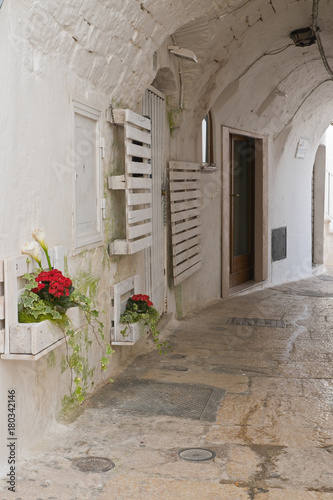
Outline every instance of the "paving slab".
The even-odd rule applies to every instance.
[[[70,422],[60,422],[50,430],[49,436],[26,455],[19,455],[17,491],[9,496],[4,479],[0,484],[0,500],[125,500],[129,499],[272,500],[333,500],[333,307],[333,271],[324,275],[256,292],[245,293],[215,302],[180,321],[170,324],[162,333],[174,347],[167,356],[161,356],[150,346],[118,375],[113,384],[106,384],[82,405],[81,412]],[[115,466],[106,471],[88,472],[77,468],[77,460],[88,457],[110,459]],[[200,457],[200,449],[213,451],[212,459],[203,461],[187,461],[178,454],[181,450],[193,448]]]

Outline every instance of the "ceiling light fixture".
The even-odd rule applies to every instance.
[[[180,46],[174,46],[168,46],[168,50],[173,54],[178,57],[193,62],[198,63],[197,58],[193,51],[192,51],[188,49],[181,48]]]

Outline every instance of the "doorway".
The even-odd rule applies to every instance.
[[[221,294],[223,298],[236,291],[239,285],[246,287],[247,283],[260,282],[266,280],[268,276],[268,173],[267,154],[268,142],[267,138],[256,134],[250,134],[223,126],[222,131],[222,228],[221,235],[222,263]]]
[[[236,134],[230,134],[230,274],[229,283],[231,288],[238,285],[253,279],[254,275],[254,202],[255,180],[255,139],[253,138]]]

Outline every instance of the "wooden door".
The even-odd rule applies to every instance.
[[[254,273],[254,184],[255,162],[255,140],[249,137],[240,135],[232,134],[230,137],[230,159],[231,163],[230,174],[230,281],[230,287],[232,287],[253,279]]]

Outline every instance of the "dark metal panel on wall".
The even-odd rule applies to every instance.
[[[280,227],[272,230],[272,261],[280,260],[286,258],[287,254],[287,227]]]

